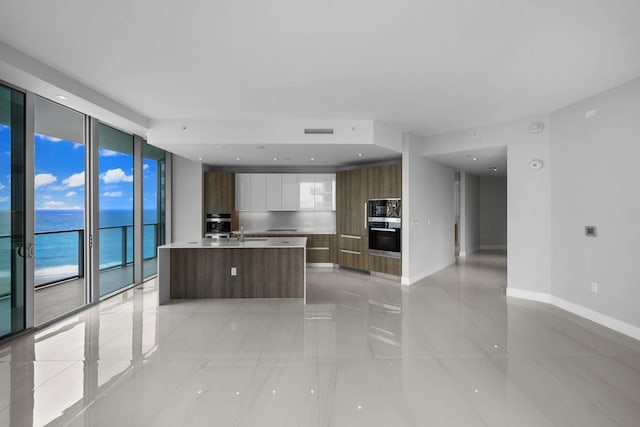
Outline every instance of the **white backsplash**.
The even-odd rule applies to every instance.
[[[336,218],[335,211],[308,212],[302,211],[279,211],[275,212],[239,212],[239,224],[244,224],[247,231],[264,231],[270,229],[295,229],[302,230],[335,232],[336,228]]]

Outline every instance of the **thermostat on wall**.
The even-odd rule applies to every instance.
[[[592,237],[596,237],[597,235],[597,231],[596,226],[585,226],[585,236]]]

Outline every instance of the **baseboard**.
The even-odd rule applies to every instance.
[[[519,289],[507,288],[507,296],[525,299],[539,302],[548,303],[566,311],[594,322],[598,324],[640,341],[640,328],[635,326],[603,314],[579,305],[551,295],[547,294],[523,290]]]
[[[549,294],[530,291],[526,290],[516,289],[509,287],[507,287],[506,293],[508,297],[509,296],[524,299],[540,302],[547,303],[551,303],[551,298]]]
[[[425,271],[413,276],[401,276],[400,284],[409,286],[437,272],[447,267],[455,262],[455,259],[452,259],[448,264],[441,266]]]

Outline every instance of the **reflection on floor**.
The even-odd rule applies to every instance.
[[[85,303],[85,280],[82,278],[59,283],[51,286],[37,289],[35,295],[35,324],[40,325],[51,320],[80,307]],[[101,295],[107,295],[133,283],[133,266],[128,266],[123,268],[119,267],[101,271],[100,274],[100,290]],[[144,271],[148,274],[156,272],[157,259],[144,260]]]
[[[640,343],[548,305],[508,298],[504,295],[506,262],[504,255],[481,252],[410,287],[352,271],[308,269],[308,306],[297,300],[212,300],[182,301],[158,308],[155,281],[150,281],[48,327],[0,345],[0,425],[33,425],[295,426],[637,426],[640,415]]]

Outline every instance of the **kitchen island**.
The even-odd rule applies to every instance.
[[[236,239],[202,239],[168,244],[158,247],[158,268],[159,304],[167,304],[173,299],[230,298],[305,298],[306,291],[305,250],[307,238],[303,237],[288,237],[268,238],[247,238],[243,241]]]

